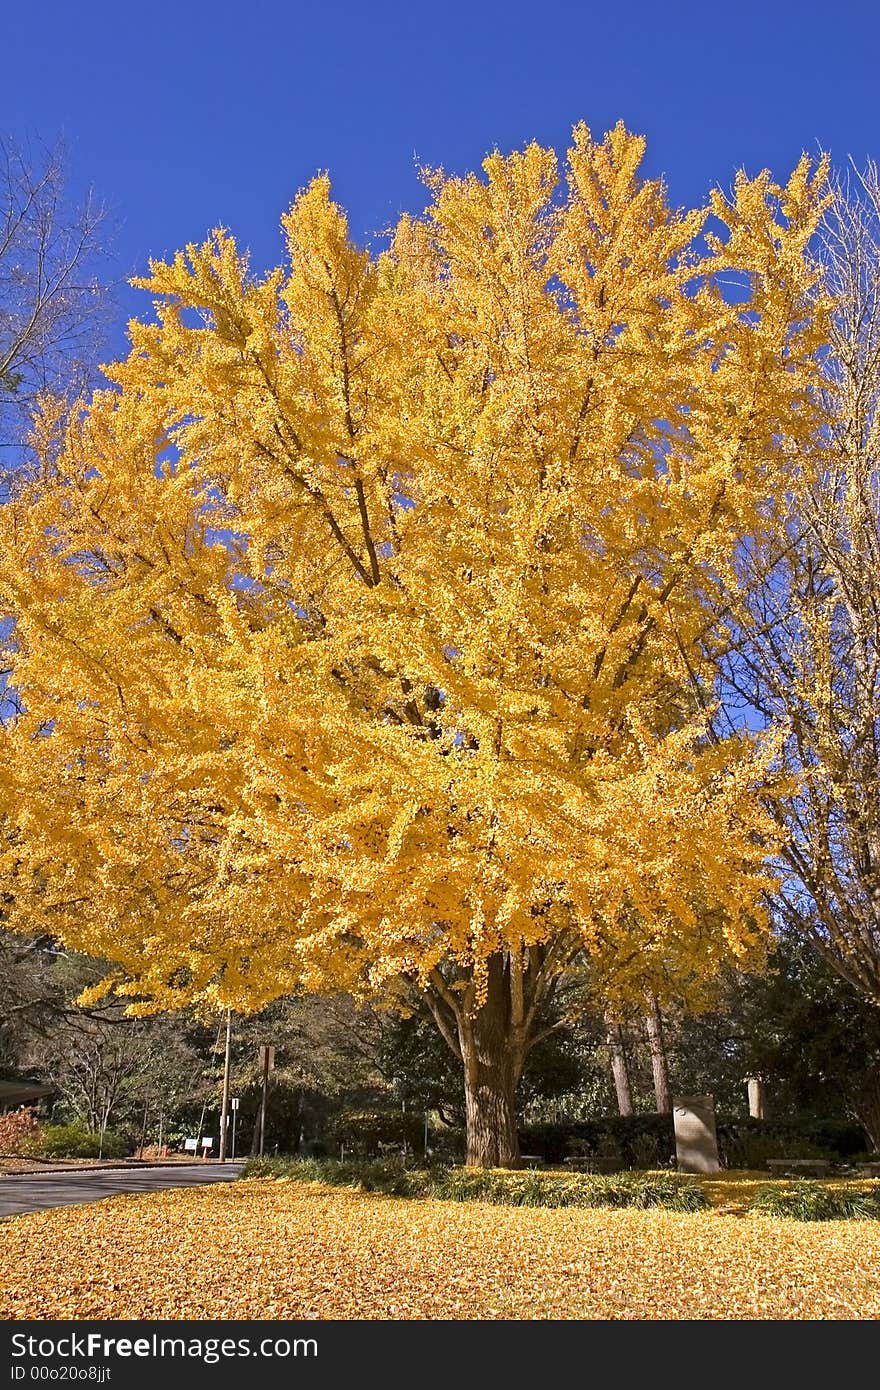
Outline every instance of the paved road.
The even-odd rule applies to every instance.
[[[179,1165],[140,1169],[111,1169],[0,1176],[0,1218],[53,1207],[93,1202],[120,1193],[146,1192],[174,1187],[234,1180],[242,1169],[240,1162],[222,1164],[198,1161],[190,1166]]]

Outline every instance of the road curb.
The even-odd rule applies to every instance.
[[[190,1163],[161,1162],[113,1163],[97,1163],[88,1167],[57,1167],[38,1169],[15,1173],[0,1172],[0,1178],[36,1178],[64,1173],[69,1174],[74,1173],[83,1174],[106,1171],[139,1172],[154,1169],[168,1169],[188,1171],[196,1171],[209,1168],[238,1166],[239,1160],[232,1160],[222,1165],[217,1161],[203,1164],[200,1160]]]

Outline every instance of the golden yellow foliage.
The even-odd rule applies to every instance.
[[[15,629],[10,661],[22,704],[5,769],[11,920],[118,963],[120,987],[161,1008],[189,1001],[249,1010],[296,988],[422,991],[474,1084],[489,1051],[508,1068],[497,1113],[506,1112],[540,1006],[561,970],[585,951],[614,962],[643,989],[656,963],[701,976],[755,948],[765,924],[766,849],[776,830],[757,796],[769,755],[744,734],[713,742],[706,730],[714,679],[700,642],[720,581],[731,582],[736,545],[772,524],[774,496],[822,421],[814,389],[827,309],[805,249],[824,206],[825,165],[802,160],[785,186],[740,175],[730,200],[714,193],[710,209],[672,210],[661,182],[639,176],[644,141],[619,126],[599,141],[577,126],[561,187],[554,152],[537,147],[484,161],[482,176],[431,176],[426,214],[402,220],[380,256],[356,248],[323,175],[299,195],[284,220],[287,264],[256,281],[231,235],[221,229],[137,282],[153,295],[158,322],[131,324],[131,355],[108,371],[114,385],[66,422],[48,404],[37,430],[43,476],[0,516],[0,596]],[[721,293],[724,276],[741,285],[738,303]],[[475,1041],[472,1020],[483,1012],[488,1036]]]
[[[802,1223],[767,1218],[655,1211],[521,1208],[392,1199],[285,1182],[249,1182],[106,1200],[98,1204],[30,1215],[0,1224],[0,1317],[19,1319],[238,1319],[872,1319],[880,1315],[880,1223],[873,1221]]]

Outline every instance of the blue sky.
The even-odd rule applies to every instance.
[[[368,239],[424,201],[415,168],[419,162],[464,173],[494,147],[517,148],[534,138],[564,151],[570,127],[581,118],[599,133],[620,119],[649,138],[648,170],[665,175],[675,203],[699,201],[712,184],[728,185],[737,167],[786,173],[803,149],[828,148],[837,163],[880,154],[877,51],[880,40],[880,6],[860,0],[821,6],[809,0],[747,0],[714,6],[687,0],[665,3],[498,3],[494,0],[356,4],[160,0],[156,3],[45,0],[40,6],[11,5],[3,19],[0,130],[17,138],[68,139],[76,183],[91,183],[114,211],[119,276],[144,271],[149,255],[166,255],[221,223],[231,228],[261,271],[280,259],[279,215],[318,169],[328,169],[357,239]],[[145,295],[127,290],[120,295],[125,314],[150,312]]]

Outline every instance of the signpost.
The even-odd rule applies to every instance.
[[[259,1155],[263,1157],[264,1151],[265,1128],[268,1080],[269,1071],[274,1068],[275,1058],[275,1046],[262,1045],[259,1049],[259,1062],[262,1073],[262,1098],[260,1111],[259,1134]]]
[[[226,1028],[222,1100],[220,1123],[220,1134],[219,1157],[220,1161],[225,1161],[227,1156],[227,1143],[228,1139],[230,1074],[231,1046],[231,1009],[227,1009],[226,1014]]]
[[[189,1137],[184,1140],[184,1146],[185,1150],[195,1153],[198,1148],[198,1137]]]
[[[213,1137],[203,1137],[201,1141],[203,1151],[202,1156],[203,1162],[207,1159],[209,1151],[213,1146]]]

